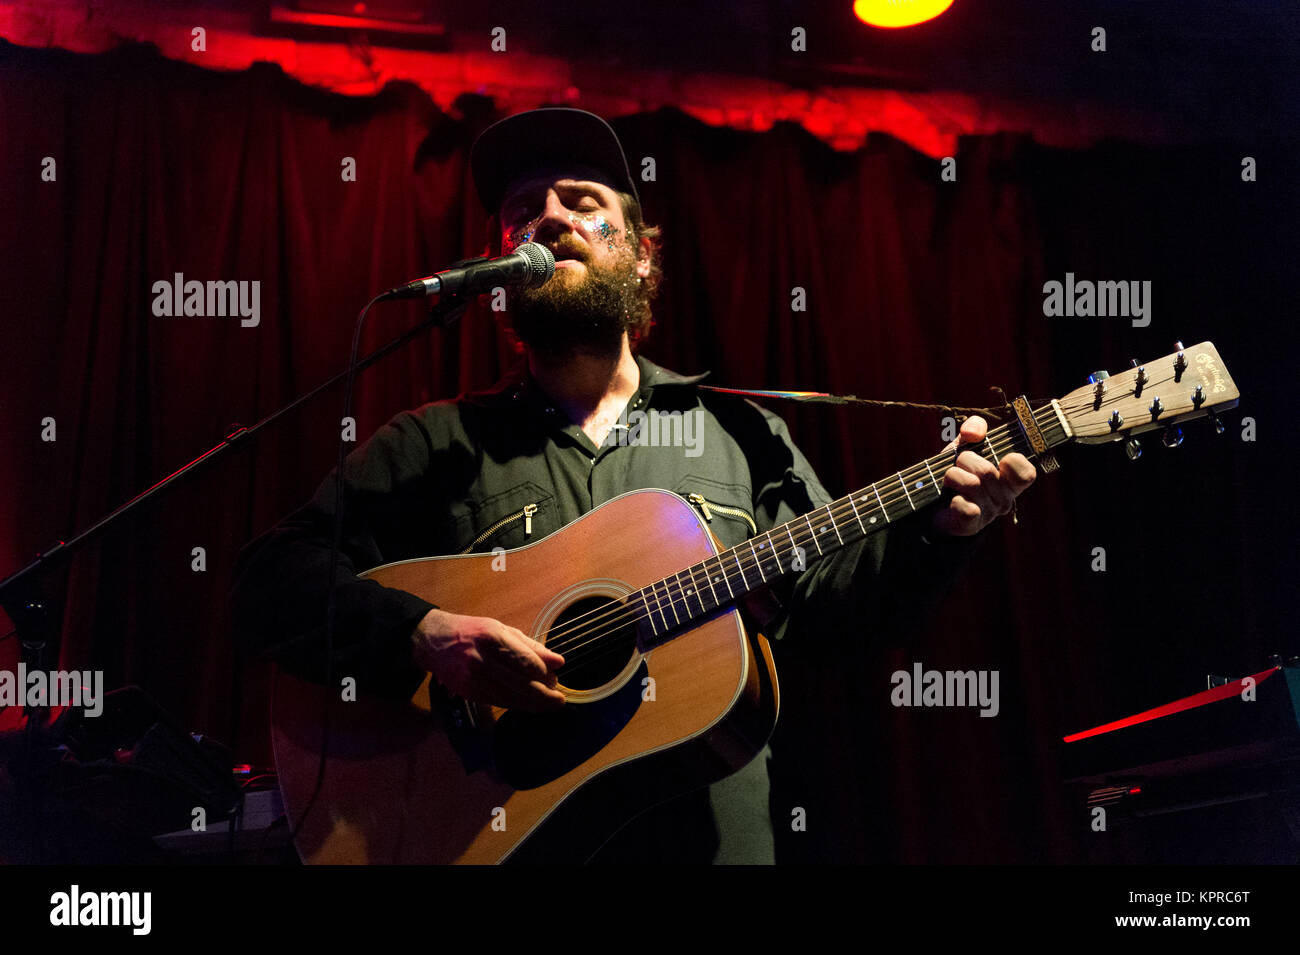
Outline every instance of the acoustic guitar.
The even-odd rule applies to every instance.
[[[941,496],[943,475],[956,456],[951,452],[931,457],[730,549],[720,549],[695,507],[668,490],[638,490],[616,497],[542,540],[502,553],[415,559],[377,567],[361,575],[459,613],[497,618],[565,655],[558,679],[568,703],[558,712],[542,715],[478,705],[450,697],[428,677],[408,702],[340,699],[341,693],[277,674],[271,733],[283,797],[301,858],[310,863],[479,863],[586,860],[624,823],[656,803],[725,777],[747,764],[765,746],[779,711],[778,681],[767,639],[742,625],[738,602],[829,553],[902,520]],[[966,448],[995,463],[1017,451],[1049,473],[1057,468],[1051,449],[1069,442],[1100,444],[1163,428],[1167,444],[1181,440],[1179,422],[1236,406],[1239,393],[1213,345],[1206,342],[1116,375],[1094,374],[1089,384],[1033,410],[1023,397],[1014,401],[1015,419],[990,431],[984,441]],[[318,790],[324,707],[329,705],[326,768]],[[511,584],[503,586],[502,560]]]

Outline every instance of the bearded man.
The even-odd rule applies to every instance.
[[[669,372],[637,352],[652,324],[650,306],[659,282],[658,230],[646,225],[621,145],[603,119],[576,109],[543,109],[512,116],[485,130],[470,157],[475,182],[503,254],[530,240],[550,248],[556,259],[555,276],[539,288],[512,291],[502,319],[523,353],[521,365],[495,387],[399,414],[345,460],[347,503],[336,580],[337,624],[331,673],[355,677],[359,691],[408,698],[427,672],[447,694],[496,706],[543,712],[566,705],[556,677],[565,659],[529,635],[490,617],[470,616],[355,575],[369,568],[405,559],[514,548],[542,539],[614,497],[639,488],[667,488],[695,505],[722,547],[731,547],[832,501],[779,417],[750,402],[696,388],[701,377]],[[1036,476],[1023,455],[1005,455],[999,468],[967,452],[943,478],[953,496],[915,519],[830,553],[776,591],[764,631],[776,639],[800,639],[821,628],[859,619],[882,633],[942,589],[968,553],[964,542],[1004,512]],[[311,502],[243,551],[237,571],[234,619],[246,642],[301,674],[323,672],[324,591],[330,557],[336,474],[329,475]],[[765,758],[757,758],[732,778],[642,813],[599,850],[596,862],[773,862]],[[691,417],[694,447],[628,440],[628,421],[637,414]],[[965,442],[983,440],[985,423],[971,418],[961,430]]]

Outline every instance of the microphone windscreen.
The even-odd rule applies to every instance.
[[[523,256],[528,262],[530,270],[530,278],[523,284],[528,287],[535,287],[545,283],[553,276],[555,269],[555,258],[549,249],[542,245],[532,242],[521,244],[514,252]]]

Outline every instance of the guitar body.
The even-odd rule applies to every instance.
[[[570,651],[553,639],[576,619],[624,619],[622,597],[719,552],[717,544],[690,504],[668,491],[644,490],[621,495],[539,542],[501,553],[410,560],[374,569],[361,576],[413,593],[452,612],[498,619],[565,652],[566,666],[558,676],[570,702],[557,714],[538,715],[489,707],[454,708],[427,678],[409,702],[342,701],[330,690],[329,749],[323,786],[296,839],[300,855],[309,863],[423,863],[572,862],[586,860],[622,825],[652,805],[722,778],[746,765],[765,746],[779,710],[776,674],[766,639],[748,634],[736,609],[721,610],[676,637],[640,653],[630,630],[566,683]],[[321,740],[322,688],[279,673],[272,713],[272,740],[285,806],[292,824],[298,827],[316,786]]]

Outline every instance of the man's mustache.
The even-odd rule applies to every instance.
[[[552,248],[553,255],[558,260],[567,258],[585,262],[585,257],[581,248],[567,243],[560,243]]]

